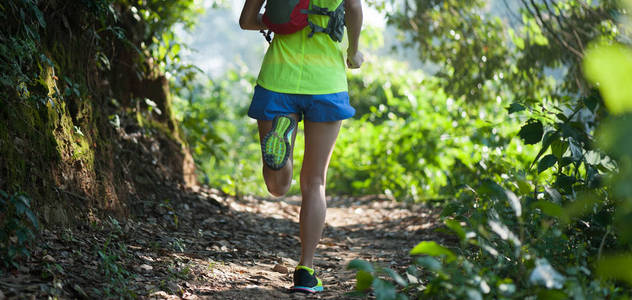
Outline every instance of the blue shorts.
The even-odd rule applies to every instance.
[[[349,103],[349,97],[347,92],[317,95],[289,94],[274,92],[257,85],[255,89],[252,101],[248,112],[248,116],[254,119],[261,120],[271,120],[277,115],[286,115],[294,113],[298,115],[300,122],[304,117],[306,121],[316,122],[327,122],[343,120],[355,116],[355,110]]]

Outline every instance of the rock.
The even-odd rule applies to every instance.
[[[145,264],[143,264],[138,267],[139,269],[140,270],[145,272],[149,272],[153,270],[153,267],[149,265]]]
[[[150,298],[153,299],[167,299],[169,298],[169,294],[164,291],[158,291],[149,295]]]
[[[180,286],[176,283],[171,281],[167,283],[167,286],[169,290],[175,293],[178,293],[180,290]]]
[[[272,271],[274,271],[280,273],[285,274],[289,273],[289,269],[286,267],[280,264],[276,264],[273,268]]]
[[[2,291],[0,291],[0,300],[2,300],[6,299],[6,297]]]

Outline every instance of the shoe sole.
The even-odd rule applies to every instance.
[[[270,168],[274,170],[279,170],[283,168],[287,162],[291,149],[290,141],[291,137],[289,135],[296,126],[294,120],[285,116],[275,117],[271,131],[265,136],[262,142],[262,151],[265,164]]]
[[[321,292],[325,289],[321,286],[313,287],[311,287],[296,286],[291,289],[294,292],[300,292],[313,294],[314,293]]]

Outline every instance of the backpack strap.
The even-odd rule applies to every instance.
[[[330,11],[329,9],[312,4],[310,9],[302,9],[300,13],[308,14],[329,16],[328,26],[324,28],[308,20],[308,25],[313,30],[309,33],[308,37],[312,37],[316,33],[326,33],[331,37],[333,41],[341,42],[344,34],[344,4],[345,0],[343,0],[339,5],[334,11]]]
[[[261,32],[262,34],[265,38],[268,43],[271,44],[272,40],[271,33],[272,35],[272,31],[270,30],[267,31],[267,32],[264,30],[260,30],[260,34]]]

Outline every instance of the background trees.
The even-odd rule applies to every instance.
[[[372,2],[387,15],[390,28],[367,28],[362,41],[370,59],[362,71],[349,73],[351,99],[358,112],[356,118],[345,122],[329,172],[329,193],[346,195],[385,194],[398,201],[418,201],[441,207],[445,230],[457,237],[448,246],[425,240],[412,250],[414,260],[409,270],[389,270],[356,261],[349,266],[358,270],[358,290],[373,287],[380,298],[426,295],[440,298],[523,297],[594,298],[629,296],[630,245],[632,212],[630,122],[631,42],[630,1],[546,1],[542,0],[494,1],[423,0]],[[183,46],[173,26],[191,27],[197,13],[195,1],[99,1],[68,3],[61,1],[14,1],[0,5],[0,15],[12,21],[0,30],[0,94],[2,123],[0,129],[0,196],[5,221],[0,241],[2,255],[13,262],[39,223],[69,222],[78,207],[126,214],[140,196],[149,197],[170,183],[190,184],[192,170],[186,147],[190,147],[201,181],[232,194],[265,193],[259,173],[260,160],[255,123],[245,117],[255,77],[244,68],[210,79],[182,61]],[[296,164],[302,163],[302,137],[297,138]],[[384,45],[396,45],[398,56],[384,50]],[[424,71],[415,68],[420,65],[431,66]]]

